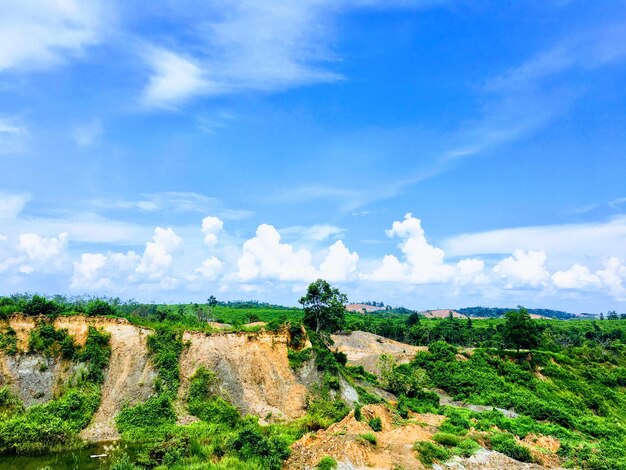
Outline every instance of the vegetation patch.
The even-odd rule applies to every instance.
[[[10,327],[5,327],[0,333],[0,351],[10,355],[14,355],[18,353],[17,343],[17,339],[16,332]]]

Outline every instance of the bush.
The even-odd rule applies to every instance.
[[[76,353],[77,349],[73,339],[65,329],[60,330],[56,330],[52,324],[43,324],[30,331],[29,339],[29,347],[30,351],[39,353],[49,357],[61,354],[64,359],[72,359]]]
[[[110,339],[110,334],[102,330],[89,326],[87,340],[83,349],[78,356],[79,360],[88,362],[88,372],[87,379],[92,383],[101,384],[104,380],[104,371],[108,366],[111,350],[109,343]]]
[[[368,422],[369,425],[373,431],[378,432],[382,431],[382,422],[380,417],[373,417],[375,418],[371,418]]]
[[[354,411],[354,417],[356,421],[361,421],[362,419],[362,404],[361,406],[358,402],[355,406]]]
[[[317,470],[333,470],[337,468],[337,463],[335,459],[329,456],[324,456],[318,463],[316,467]]]
[[[377,444],[377,439],[375,435],[371,433],[364,433],[366,434],[361,434],[359,435],[359,439],[374,446],[378,445]]]
[[[14,355],[18,352],[17,345],[17,336],[15,331],[12,327],[7,327],[3,333],[0,333],[0,351],[3,351],[10,355]]]
[[[292,369],[297,370],[301,368],[305,363],[311,359],[312,355],[312,349],[308,348],[298,351],[294,350],[290,348],[288,350],[288,356],[289,364]]]
[[[146,402],[130,407],[123,408],[116,418],[116,424],[119,431],[123,433],[135,429],[148,429],[176,423],[176,415],[171,403],[170,395],[166,394],[161,394],[147,400]]]
[[[89,423],[99,404],[100,395],[97,389],[92,386],[82,390],[70,389],[63,397],[45,404],[32,406],[23,412],[0,420],[0,453],[18,454],[56,450],[66,447],[76,440],[77,433]]]
[[[433,436],[433,440],[438,443],[446,447],[455,447],[460,445],[461,439],[457,436],[453,434],[443,432],[439,432]]]
[[[56,302],[47,300],[46,298],[35,294],[24,306],[23,313],[28,316],[37,316],[42,315],[50,318],[54,318],[62,312],[63,308]]]
[[[534,460],[531,453],[527,448],[520,445],[516,442],[513,435],[505,433],[499,433],[491,435],[490,440],[491,446],[493,450],[500,452],[516,460],[523,462],[533,462]]]
[[[269,470],[281,470],[283,461],[290,455],[288,443],[281,437],[275,435],[268,438],[263,436],[258,426],[249,425],[240,430],[230,446],[236,450],[240,457],[247,460],[261,457]]]
[[[148,337],[147,344],[160,379],[159,387],[162,389],[158,392],[166,391],[177,392],[179,384],[179,360],[183,347],[181,338],[181,334],[165,327],[159,327],[153,334]]]
[[[88,316],[116,316],[118,313],[116,309],[106,301],[99,299],[95,299],[88,302],[85,308],[85,310]]]
[[[415,443],[414,448],[418,453],[419,460],[426,466],[432,466],[436,462],[442,462],[448,460],[451,455],[449,451],[440,445],[427,441],[420,441]]]

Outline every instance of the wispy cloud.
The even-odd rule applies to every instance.
[[[76,126],[72,132],[72,138],[78,147],[88,147],[92,145],[100,139],[104,133],[104,129],[100,120],[96,119],[94,119]]]
[[[544,251],[556,256],[561,255],[571,256],[576,253],[583,253],[587,256],[603,257],[614,256],[626,257],[626,217],[620,216],[605,222],[578,224],[567,224],[511,228],[459,235],[446,239],[443,244],[444,249],[452,256],[461,256],[479,254],[500,254],[509,253],[521,248],[529,250]]]
[[[187,42],[166,49],[158,47],[144,48],[142,55],[153,71],[143,94],[144,104],[163,107],[172,107],[196,96],[235,93],[253,90],[269,92],[318,83],[330,83],[345,79],[342,74],[330,68],[340,60],[332,47],[336,37],[334,21],[343,11],[361,8],[421,8],[447,2],[441,1],[398,1],[386,2],[359,0],[332,1],[328,0],[303,0],[292,2],[273,0],[258,2],[236,0],[228,2],[218,1],[186,5],[195,12],[195,23],[191,29],[196,35],[185,34]]]
[[[0,192],[0,219],[15,219],[22,211],[31,197],[27,194],[16,194]]]
[[[225,219],[232,219],[236,220],[245,218],[251,215],[251,211],[225,208],[219,199],[192,192],[164,192],[145,195],[141,198],[132,200],[130,199],[119,199],[115,200],[101,199],[92,201],[93,207],[98,209],[131,210],[142,212],[165,212],[188,213],[192,212],[205,214],[208,213],[213,213]]]
[[[108,6],[99,0],[73,0],[34,2],[18,0],[4,0],[0,6],[0,72],[11,70],[39,70],[62,63],[67,57],[80,55],[85,48],[100,42],[106,24],[109,18]]]
[[[0,117],[0,154],[11,154],[18,153],[22,148],[24,141],[28,134],[27,128],[18,122],[19,120],[14,117]]]

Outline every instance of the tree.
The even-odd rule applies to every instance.
[[[537,347],[539,343],[539,333],[537,328],[526,309],[520,306],[517,310],[512,310],[505,313],[504,338],[508,345],[515,347],[518,353],[522,348],[527,349],[531,349]]]
[[[340,329],[343,324],[345,311],[345,305],[348,297],[336,288],[331,287],[329,283],[323,279],[319,279],[308,286],[306,295],[301,298],[298,302],[303,306],[304,312],[304,324],[309,327],[315,329],[317,334],[321,331],[330,332]]]
[[[86,308],[86,312],[88,316],[115,316],[117,313],[116,309],[106,301],[101,299],[93,299],[87,303]]]
[[[207,304],[211,307],[217,306],[218,302],[215,296],[211,295],[207,300]]]

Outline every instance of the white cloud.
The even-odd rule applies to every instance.
[[[143,97],[144,104],[150,107],[169,107],[183,102],[196,95],[207,93],[212,90],[216,92],[217,88],[204,78],[204,71],[191,59],[162,48],[150,47],[145,57],[154,71],[144,92]]]
[[[499,262],[492,270],[506,280],[506,288],[523,287],[529,286],[536,287],[546,285],[549,278],[549,274],[545,266],[547,256],[545,252],[539,251],[527,251],[520,249],[513,251],[513,255]]]
[[[320,242],[332,237],[341,236],[345,231],[344,229],[328,224],[316,224],[318,225],[306,226],[292,226],[280,230],[281,234],[286,237],[295,238],[302,241],[316,242]]]
[[[67,244],[68,234],[64,232],[55,237],[42,237],[33,233],[28,233],[20,235],[18,249],[26,254],[29,261],[44,263],[61,255]]]
[[[172,228],[165,229],[161,227],[156,227],[154,234],[153,241],[147,243],[143,256],[139,265],[136,269],[137,273],[145,274],[149,277],[154,278],[159,278],[164,276],[171,264],[173,259],[172,253],[176,251],[182,246],[183,242],[181,238],[176,234]]]
[[[44,69],[64,61],[66,57],[80,55],[86,47],[96,44],[101,41],[101,36],[109,15],[103,3],[97,0],[68,0],[46,1],[3,0],[0,4],[0,72],[13,69]]]
[[[604,285],[608,288],[610,294],[619,301],[626,301],[626,288],[623,283],[626,279],[626,266],[616,257],[612,257],[604,262],[604,269],[596,271],[596,274],[602,281]]]
[[[262,224],[257,229],[255,237],[248,240],[243,244],[243,252],[238,261],[238,276],[243,282],[263,278],[271,278],[286,281],[305,281],[314,280],[316,276],[316,271],[311,264],[312,256],[307,249],[295,250],[291,245],[280,243],[281,237],[277,230],[272,225]]]
[[[479,254],[507,254],[522,246],[527,250],[542,251],[549,253],[551,257],[564,256],[570,259],[584,253],[589,256],[595,256],[603,258],[614,256],[626,257],[626,216],[619,216],[607,222],[596,223],[551,225],[504,229],[454,236],[444,241],[443,246],[447,253],[452,256]]]
[[[326,257],[320,266],[320,277],[332,282],[337,282],[346,281],[354,277],[357,271],[359,257],[356,252],[350,252],[341,240],[339,240],[330,246]]]
[[[114,253],[108,252],[106,255],[101,253],[82,253],[79,261],[74,261],[73,264],[74,271],[70,283],[70,288],[79,291],[88,291],[109,290],[115,287],[114,281],[127,278],[128,275],[133,272],[140,261],[141,257],[132,251],[125,253]]]
[[[206,216],[202,221],[201,229],[204,235],[204,241],[206,245],[211,246],[218,244],[218,234],[222,231],[223,227],[223,221],[216,217],[210,216]]]
[[[194,271],[199,274],[203,277],[208,280],[216,280],[218,276],[221,272],[223,268],[223,264],[221,260],[214,256],[213,256],[203,261],[202,265]]]
[[[350,0],[345,1],[315,0],[302,0],[291,2],[272,0],[257,2],[236,0],[228,2],[205,2],[188,6],[193,12],[185,11],[187,18],[194,17],[196,21],[191,28],[195,35],[185,34],[195,42],[188,50],[193,50],[193,57],[157,47],[146,48],[144,54],[154,71],[144,92],[144,99],[148,105],[166,107],[177,104],[194,96],[240,92],[248,90],[275,91],[309,84],[334,82],[343,79],[341,74],[329,70],[328,64],[336,62],[338,58],[331,46],[335,35],[333,27],[334,19],[342,10],[358,8],[413,8],[439,2],[385,2]],[[172,9],[172,15],[180,13]]]
[[[0,117],[0,154],[13,154],[20,153],[23,148],[23,145],[28,134],[26,127],[17,123],[18,119],[14,117]]]
[[[94,119],[90,121],[75,127],[72,132],[72,137],[77,146],[82,147],[88,147],[92,145],[102,137],[103,133],[103,127],[101,121]]]
[[[403,221],[394,221],[391,229],[386,231],[388,237],[398,237],[403,241],[398,245],[404,255],[405,261],[400,261],[395,255],[386,255],[378,268],[368,275],[363,275],[364,279],[375,281],[402,282],[413,284],[442,283],[454,280],[458,283],[466,283],[479,281],[484,265],[483,261],[468,259],[462,260],[455,265],[445,263],[445,254],[443,250],[430,244],[427,240],[420,220],[407,213]]]
[[[140,199],[132,200],[115,200],[99,199],[92,201],[93,206],[99,209],[111,209],[134,210],[144,212],[161,212],[170,211],[178,213],[185,213],[192,212],[203,213],[212,212],[218,214],[222,219],[239,220],[247,217],[252,213],[249,211],[223,208],[221,202],[216,198],[193,192],[169,191],[171,192],[162,192],[145,195]]]
[[[12,194],[0,192],[0,219],[13,219],[17,217],[31,198],[28,194]]]
[[[454,269],[444,263],[445,254],[441,249],[430,245],[426,239],[424,231],[421,226],[421,220],[413,217],[411,213],[407,213],[403,221],[394,221],[391,229],[386,231],[388,237],[398,236],[402,241],[399,246],[405,257],[406,262],[401,262],[393,255],[386,255],[383,259],[381,264],[368,278],[374,281],[402,281],[414,283],[445,282],[452,277]]]
[[[575,263],[572,267],[565,271],[556,271],[551,277],[555,286],[560,289],[583,289],[592,286],[598,286],[601,282],[598,276],[590,272],[588,267]]]

